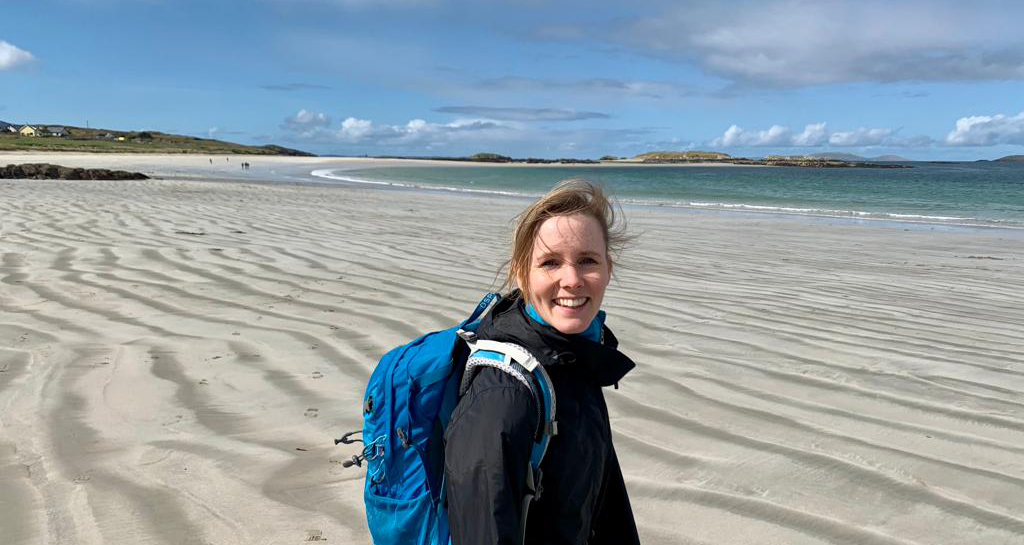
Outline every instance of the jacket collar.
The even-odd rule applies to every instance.
[[[518,344],[530,351],[544,367],[562,367],[579,371],[592,378],[599,386],[610,386],[620,380],[636,365],[631,359],[617,350],[618,341],[607,326],[603,326],[604,343],[595,342],[578,335],[565,335],[549,325],[541,324],[528,316],[523,298],[518,289],[500,299],[481,323],[476,333],[482,338]]]

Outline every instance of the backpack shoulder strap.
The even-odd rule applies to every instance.
[[[478,340],[474,333],[460,330],[458,335],[469,344],[470,354],[459,390],[460,396],[467,392],[472,381],[475,368],[483,366],[492,367],[507,373],[527,387],[533,396],[539,409],[539,435],[532,446],[531,459],[534,480],[539,486],[540,478],[540,465],[552,436],[557,435],[556,404],[555,390],[547,372],[534,356],[521,346],[516,344],[489,340]]]

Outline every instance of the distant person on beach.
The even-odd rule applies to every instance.
[[[505,287],[514,289],[499,301],[476,330],[478,339],[514,343],[527,349],[546,371],[555,392],[557,429],[540,464],[541,474],[530,477],[531,445],[545,430],[533,392],[512,374],[486,365],[469,369],[476,375],[453,413],[445,434],[445,470],[449,520],[453,545],[471,545],[517,543],[631,544],[640,543],[627,492],[613,443],[602,387],[616,385],[635,364],[617,349],[618,341],[604,324],[605,312],[599,309],[612,272],[613,260],[627,238],[616,220],[615,209],[599,187],[578,179],[560,183],[518,216]],[[531,489],[536,491],[537,500],[530,502]]]

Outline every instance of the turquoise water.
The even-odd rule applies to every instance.
[[[476,192],[533,196],[542,194],[557,181],[572,177],[581,177],[601,183],[623,202],[692,208],[744,210],[756,212],[797,214],[1024,228],[1024,163],[979,162],[947,164],[913,163],[910,169],[826,169],[782,167],[695,167],[598,167],[438,166],[392,167],[351,170],[320,171],[315,175],[344,182],[385,183],[389,185]]]

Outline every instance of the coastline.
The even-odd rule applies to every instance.
[[[220,155],[77,153],[32,152],[25,153],[0,151],[0,163],[49,162],[73,167],[110,168],[139,171],[152,177],[168,179],[245,182],[258,184],[351,185],[406,191],[488,195],[521,199],[535,198],[539,194],[465,187],[449,187],[411,182],[385,181],[330,175],[331,171],[347,171],[395,167],[438,167],[499,169],[516,168],[537,169],[608,168],[626,166],[627,162],[580,165],[486,163],[413,159],[384,159],[360,157],[231,156]],[[623,197],[619,200],[625,206],[713,212],[717,213],[832,220],[858,223],[894,222],[915,227],[923,225],[940,228],[991,229],[1024,232],[1024,226],[987,221],[957,221],[965,218],[886,213],[851,210],[835,210],[723,202],[683,202],[670,200],[635,199]],[[759,165],[734,165],[718,163],[650,164],[630,162],[629,167],[646,168],[673,168],[704,167],[745,169],[752,168],[788,168]],[[254,170],[239,170],[242,160],[254,166]]]
[[[739,167],[762,168],[770,165],[736,165],[718,162],[658,163],[647,163],[631,160],[605,161],[594,163],[509,163],[428,159],[322,156],[308,157],[300,156],[248,155],[228,155],[138,153],[132,154],[116,153],[63,152],[41,151],[16,151],[0,150],[0,157],[17,157],[29,162],[35,157],[70,158],[75,161],[106,157],[111,162],[123,161],[127,158],[137,159],[144,164],[146,158],[183,159],[207,159],[213,157],[230,157],[239,160],[253,160],[275,162],[280,160],[298,162],[306,161],[311,163],[328,162],[338,162],[342,164],[409,166],[473,166],[486,167],[561,168],[578,166],[597,167],[610,167],[625,166],[658,168],[669,167]]]

